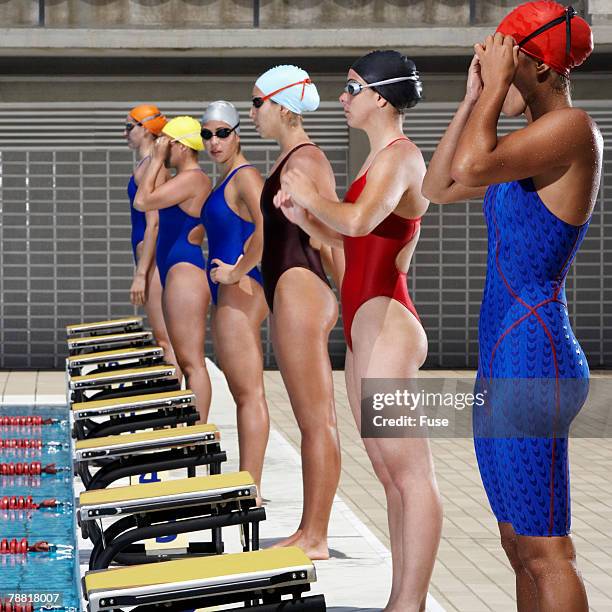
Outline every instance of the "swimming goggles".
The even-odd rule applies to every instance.
[[[234,127],[230,128],[221,128],[217,129],[214,133],[210,130],[202,127],[201,134],[202,138],[207,141],[212,139],[213,135],[220,139],[224,139],[228,138],[231,134],[233,132],[239,127],[240,123],[238,122]]]
[[[362,92],[364,89],[382,85],[386,85],[409,80],[418,81],[419,77],[418,73],[413,74],[413,75],[388,79],[371,83],[364,84],[352,79],[348,80],[343,90],[350,95],[355,96]]]
[[[159,117],[163,114],[160,112],[155,114],[145,117],[141,120],[137,120],[131,115],[128,116],[135,123],[126,122],[125,127],[125,131],[129,133],[133,129],[137,126],[144,127],[143,123]]]
[[[252,102],[253,107],[257,108],[261,108],[264,102],[280,92],[292,87],[299,85],[302,85],[302,90],[300,100],[303,100],[305,91],[306,84],[311,84],[312,82],[309,77],[305,79],[288,85],[287,85],[276,90],[262,97],[253,97]]]
[[[571,46],[571,19],[578,14],[572,6],[568,6],[565,10],[564,14],[557,18],[543,25],[517,43],[519,48],[523,47],[528,42],[537,36],[561,23],[565,22],[566,26],[566,56],[570,56]]]

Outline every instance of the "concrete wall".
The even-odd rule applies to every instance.
[[[253,23],[253,0],[45,0],[45,23],[52,27],[226,27],[251,27]],[[417,25],[464,26],[470,23],[470,4],[468,0],[260,0],[260,27],[375,27],[379,26],[408,27]],[[38,0],[0,0],[0,21],[4,26],[23,25],[36,25],[38,21]],[[475,5],[475,24],[494,24],[516,4],[516,0],[479,0]],[[597,23],[603,23],[612,18],[611,0],[590,0]],[[578,11],[585,10],[586,0],[576,0],[573,4]]]
[[[226,27],[251,26],[253,22],[252,9],[253,3],[249,0],[73,0],[57,0],[52,2],[47,1],[46,22],[49,26],[104,27],[126,26],[149,27],[195,27],[218,26]]]
[[[439,25],[469,25],[469,2],[462,0],[419,0],[413,1],[405,0],[387,1],[383,0],[363,1],[349,0],[319,1],[303,0],[292,1],[284,0],[264,0],[261,4],[261,25],[275,27],[286,25],[302,27],[306,26],[325,27],[333,26],[350,27],[374,27],[382,25],[397,27],[410,27],[418,24]]]
[[[230,70],[227,77],[171,76],[166,75],[157,77],[137,75],[129,77],[45,76],[30,77],[26,76],[0,76],[0,102],[21,102],[42,101],[56,102],[140,99],[179,101],[197,101],[222,98],[234,101],[248,101],[257,72],[244,76],[233,75]],[[459,101],[465,93],[465,78],[463,74],[434,74],[422,72],[425,96],[428,102],[440,102]],[[603,100],[612,100],[612,78],[609,73],[600,75],[586,73],[572,76],[574,99]],[[313,79],[317,84],[322,101],[336,101],[344,84],[345,74],[323,75],[311,72]]]
[[[38,6],[38,0],[0,0],[0,27],[27,26],[33,26],[37,24],[39,11]]]

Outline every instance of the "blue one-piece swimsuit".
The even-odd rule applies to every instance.
[[[133,174],[128,183],[127,191],[130,203],[131,223],[131,241],[135,263],[137,259],[136,250],[139,243],[143,241],[146,227],[146,217],[144,212],[139,211],[134,208],[134,201],[138,188]]]
[[[581,226],[569,225],[550,212],[540,198],[531,179],[490,186],[483,202],[488,231],[487,275],[479,322],[479,365],[476,386],[478,391],[486,392],[484,406],[474,408],[475,449],[482,478],[492,509],[498,521],[511,523],[517,534],[528,536],[566,536],[570,530],[570,503],[567,435],[570,423],[585,402],[588,391],[589,368],[586,357],[572,331],[566,303],[565,278],[588,227],[588,222]]]
[[[188,239],[190,232],[202,223],[200,217],[193,217],[182,210],[178,204],[170,207],[159,210],[159,218],[158,235],[156,249],[156,261],[160,276],[162,287],[165,287],[168,272],[173,265],[184,262],[190,263],[205,271],[204,256],[200,245],[191,244]]]
[[[211,192],[204,205],[201,213],[202,221],[206,230],[209,250],[208,254],[207,275],[213,303],[217,305],[218,291],[218,285],[211,280],[210,273],[213,267],[212,260],[216,258],[228,264],[235,264],[238,259],[244,252],[244,246],[247,240],[255,232],[255,224],[243,219],[228,206],[224,193],[226,186],[232,178],[241,168],[252,167],[248,165],[243,165],[233,170],[223,182]],[[262,285],[262,277],[259,268],[255,267],[248,272],[249,276]]]

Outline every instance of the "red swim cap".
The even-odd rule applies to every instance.
[[[571,69],[583,63],[593,50],[593,41],[591,28],[585,20],[578,16],[572,7],[566,7],[556,2],[548,1],[536,1],[520,5],[507,15],[498,26],[497,32],[512,36],[523,52],[532,57],[541,60],[559,73],[568,76]]]

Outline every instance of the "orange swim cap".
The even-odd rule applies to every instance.
[[[157,136],[159,136],[163,128],[166,124],[167,120],[156,105],[148,104],[142,104],[135,107],[130,111],[129,116],[135,121],[145,127],[148,131]]]
[[[593,40],[591,28],[587,22],[575,13],[574,9],[552,1],[536,1],[522,4],[509,13],[498,26],[497,32],[512,36],[524,53],[547,64],[558,73],[568,76],[571,69],[583,63],[593,50]]]

